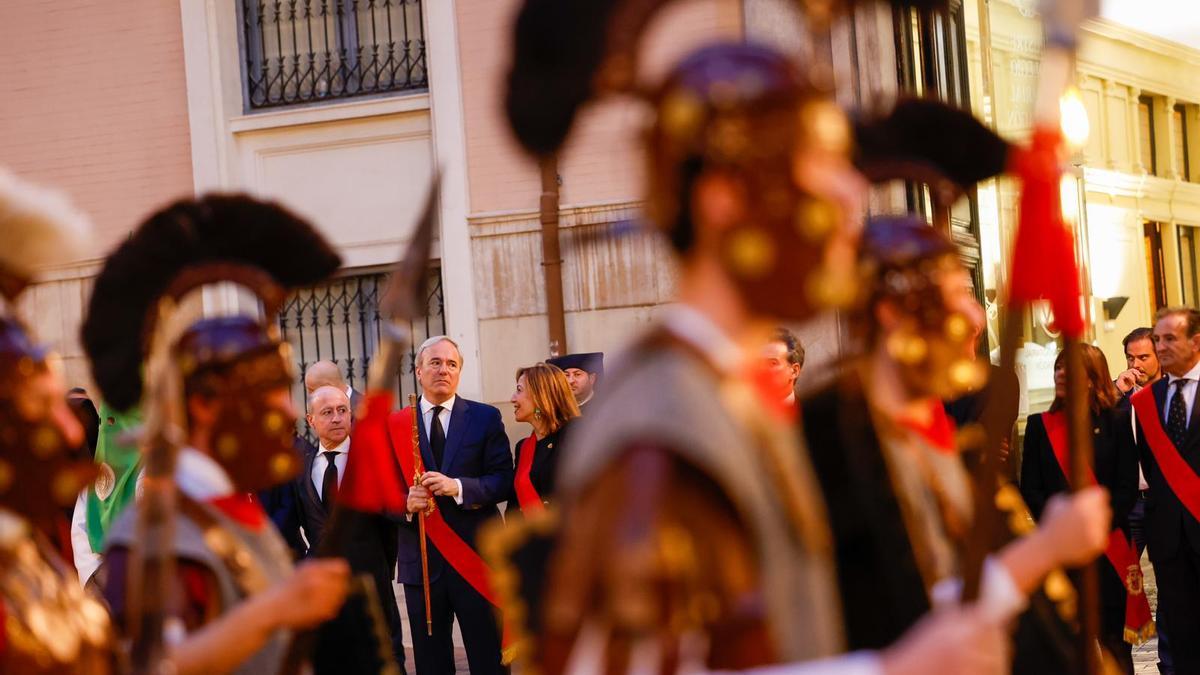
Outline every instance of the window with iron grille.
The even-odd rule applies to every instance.
[[[330,360],[338,365],[347,383],[358,391],[365,391],[368,368],[381,340],[380,296],[386,288],[387,274],[374,273],[339,278],[318,286],[299,290],[291,295],[280,310],[278,320],[282,339],[290,345],[300,377],[294,387],[293,394],[298,410],[307,412],[307,399],[302,376],[309,366],[319,360]],[[419,393],[415,372],[415,347],[429,336],[443,334],[445,330],[443,297],[439,270],[432,269],[430,278],[426,317],[410,325],[414,342],[396,377],[395,390],[400,405],[406,405],[408,393]],[[305,419],[298,421],[298,431],[315,443],[316,439]]]
[[[241,42],[245,67],[245,99],[249,110],[386,93],[419,91],[427,88],[426,54],[421,0],[240,0],[242,21]]]

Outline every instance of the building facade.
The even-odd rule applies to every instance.
[[[557,164],[564,346],[551,336],[543,260],[540,206],[545,186],[537,163],[520,151],[507,130],[501,99],[516,0],[182,0],[146,6],[67,0],[55,4],[9,3],[0,8],[0,78],[10,95],[0,97],[0,162],[33,179],[63,188],[93,215],[99,231],[91,257],[47,272],[21,308],[40,336],[59,347],[72,385],[89,381],[76,334],[98,263],[148,212],[174,198],[215,190],[245,192],[281,201],[313,219],[342,252],[346,266],[332,283],[295,293],[280,316],[280,331],[293,344],[299,369],[320,358],[335,358],[360,389],[379,335],[378,297],[386,271],[406,243],[434,176],[441,174],[428,320],[414,327],[418,336],[445,332],[459,342],[465,359],[462,394],[498,405],[509,420],[514,371],[559,351],[614,351],[672,296],[675,272],[663,245],[652,237],[597,237],[638,218],[643,179],[637,133],[647,119],[643,104],[618,98],[589,105]],[[1090,333],[1118,369],[1121,337],[1164,304],[1195,303],[1200,295],[1197,248],[1200,244],[1200,51],[1098,21],[1089,25],[1079,61],[1080,84],[1094,131],[1063,194],[1077,232],[1094,319]],[[864,5],[834,26],[827,45],[840,102],[860,109],[905,94],[933,96],[969,107],[1014,140],[1027,134],[1041,36],[1031,0],[952,0],[950,14],[934,18],[913,8]],[[1015,217],[1015,189],[1008,181],[991,181],[954,205],[934,205],[922,185],[884,185],[871,193],[872,213],[916,210],[956,237],[991,317],[997,317]],[[696,0],[672,4],[655,19],[640,49],[649,82],[691,47],[722,37],[765,41],[810,61],[817,46],[802,42],[791,0]],[[1026,319],[1025,410],[1046,404],[1049,361],[1056,347],[1051,316],[1038,310]],[[834,363],[847,346],[836,315],[797,328],[808,346],[810,372]],[[203,299],[211,309],[237,301],[235,295],[213,292]],[[410,362],[397,385],[402,393],[415,389]]]

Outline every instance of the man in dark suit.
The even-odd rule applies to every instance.
[[[1195,409],[1200,368],[1200,310],[1179,307],[1160,310],[1153,332],[1153,342],[1164,377],[1132,397],[1137,418],[1137,439],[1142,468],[1149,487],[1145,507],[1144,537],[1156,575],[1160,611],[1170,619],[1171,655],[1177,673],[1200,673],[1200,615],[1195,611],[1200,602],[1200,490],[1191,488],[1200,478],[1200,418]]]
[[[546,362],[562,369],[565,375],[580,408],[581,414],[586,414],[586,407],[594,397],[596,387],[604,372],[604,354],[599,352],[569,354],[547,359]]]
[[[415,370],[423,392],[420,402],[420,448],[426,470],[419,486],[410,489],[407,504],[409,514],[399,529],[398,581],[403,582],[418,675],[453,675],[455,671],[452,637],[452,620],[458,619],[471,675],[496,675],[503,672],[500,637],[494,607],[476,589],[469,566],[462,563],[474,556],[477,531],[485,522],[499,517],[498,504],[509,499],[514,472],[509,443],[497,408],[456,396],[463,359],[457,345],[446,336],[434,336],[419,346]],[[466,544],[469,550],[440,551],[434,538],[430,537],[428,551],[432,636],[427,635],[418,529],[414,514],[429,509],[431,498],[454,537]]]
[[[341,387],[327,385],[316,388],[309,396],[307,421],[318,437],[318,444],[296,444],[303,455],[303,469],[296,480],[273,492],[274,505],[270,511],[273,520],[301,558],[311,556],[326,536],[325,528],[343,478],[351,444],[351,412],[349,398]],[[337,553],[346,558],[355,574],[368,574],[372,578],[390,639],[388,647],[403,671],[404,664],[401,621],[392,581],[392,563],[396,555],[396,529],[394,523],[382,516],[354,513],[345,520],[345,536],[339,541]],[[318,672],[374,672],[373,642],[367,631],[370,619],[360,603],[351,600],[331,625],[324,626],[319,637],[315,662]]]

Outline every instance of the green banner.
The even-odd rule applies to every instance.
[[[135,408],[123,413],[116,412],[104,403],[100,403],[100,427],[94,460],[100,465],[100,473],[87,495],[86,525],[89,542],[93,552],[100,553],[104,551],[105,535],[111,524],[135,498],[138,477],[141,467],[139,450],[135,442],[129,441],[124,437],[142,423],[140,411]]]

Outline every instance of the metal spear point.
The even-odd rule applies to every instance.
[[[380,301],[380,313],[383,320],[382,328],[385,338],[368,373],[368,388],[375,390],[386,390],[397,373],[404,349],[412,343],[412,323],[427,315],[428,263],[431,252],[440,184],[440,172],[433,177],[422,213],[403,257],[395,266]]]

